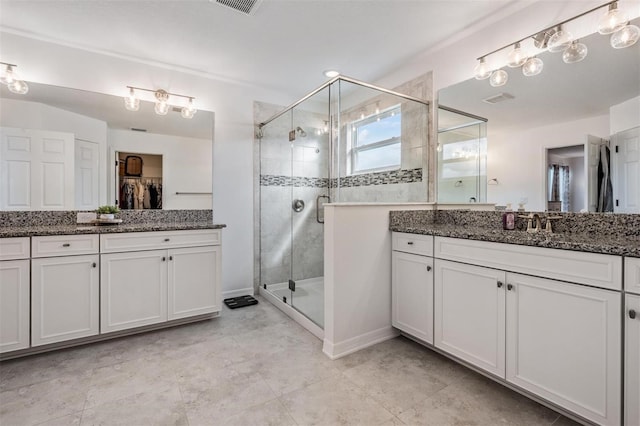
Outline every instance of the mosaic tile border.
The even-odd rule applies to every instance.
[[[340,187],[349,187],[370,186],[396,184],[422,182],[423,178],[423,172],[422,168],[416,168],[407,170],[398,170],[370,173],[348,176],[339,179]],[[326,188],[330,183],[332,188],[338,187],[338,179],[301,177],[297,176],[271,175],[260,175],[260,186],[301,187]]]

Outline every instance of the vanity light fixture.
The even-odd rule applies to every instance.
[[[136,91],[150,92],[154,94],[155,100],[154,111],[159,115],[167,115],[170,109],[169,100],[170,96],[188,99],[187,105],[183,105],[180,111],[183,118],[190,119],[196,114],[197,110],[193,105],[194,97],[180,94],[170,93],[162,89],[154,90],[131,86],[126,86],[129,90],[128,96],[124,97],[125,105],[125,109],[132,111],[138,111],[140,106],[140,100],[136,95]]]
[[[7,85],[8,89],[12,92],[18,94],[24,94],[28,93],[29,89],[27,83],[20,79],[14,69],[18,65],[1,62],[0,63],[1,64],[6,66],[5,72],[0,77],[0,83]]]
[[[521,43],[529,39],[533,39],[533,45],[538,49],[554,52],[563,52],[562,57],[564,62],[569,64],[582,61],[587,55],[588,49],[586,45],[574,39],[571,33],[562,27],[568,23],[608,6],[608,12],[600,19],[597,29],[600,34],[612,34],[610,43],[613,48],[619,49],[634,45],[640,38],[640,27],[630,24],[625,14],[618,9],[618,0],[612,0],[521,39],[486,54],[478,58],[479,63],[474,67],[474,77],[479,80],[490,78],[490,84],[495,87],[505,84],[508,77],[503,69],[491,69],[487,64],[487,57],[508,48],[513,46],[513,50],[508,55],[506,65],[513,68],[522,66],[522,71],[525,76],[534,76],[540,74],[544,65],[541,59],[534,56],[529,58],[522,52]]]

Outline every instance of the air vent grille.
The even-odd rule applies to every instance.
[[[147,129],[137,128],[131,128],[131,131],[140,132],[147,132]]]
[[[253,14],[263,0],[215,0],[216,3],[226,6],[243,13],[249,15]]]
[[[499,93],[499,94],[492,96],[483,99],[483,102],[491,104],[493,104],[505,101],[512,99],[514,99],[514,96],[508,93]]]

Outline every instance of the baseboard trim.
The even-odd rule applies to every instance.
[[[246,295],[254,295],[255,291],[253,287],[248,287],[246,288],[234,290],[223,291],[222,294],[223,299],[231,298],[234,297],[238,297]]]
[[[337,343],[330,342],[328,339],[324,339],[323,346],[323,351],[330,359],[334,360],[345,356],[381,342],[397,337],[400,333],[393,327],[389,326],[374,330],[366,333]]]

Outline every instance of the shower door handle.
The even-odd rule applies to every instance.
[[[320,199],[326,199],[326,202],[321,204],[329,203],[331,202],[330,197],[326,195],[319,195],[316,199],[316,219],[318,223],[323,224],[324,224],[324,215],[323,215],[321,220],[320,216]]]

